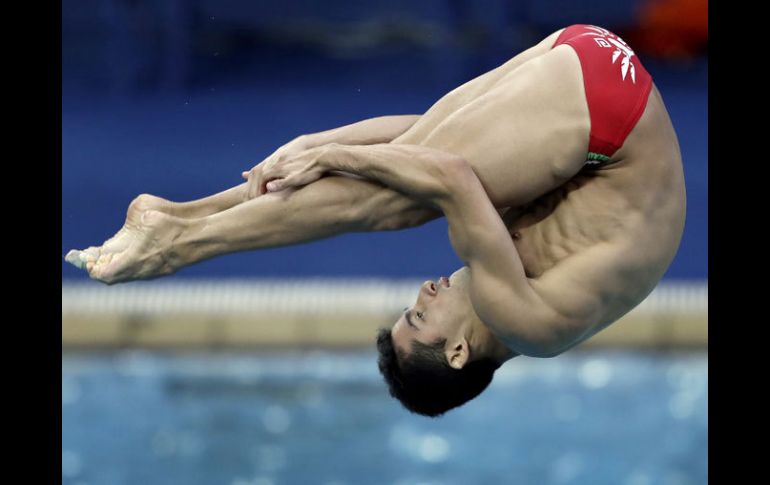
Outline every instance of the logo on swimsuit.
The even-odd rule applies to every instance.
[[[603,37],[595,37],[594,40],[602,47],[608,47],[615,46],[616,48],[612,55],[612,63],[614,64],[621,55],[624,55],[620,63],[622,79],[625,80],[628,73],[630,72],[631,81],[635,84],[635,67],[631,59],[634,55],[633,51],[621,38],[602,28],[594,26],[586,27],[596,32]]]

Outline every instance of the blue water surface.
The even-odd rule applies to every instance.
[[[708,407],[708,373],[706,353],[671,354],[618,351],[578,351],[551,359],[516,358],[501,367],[489,389],[474,401],[436,420],[410,414],[389,396],[377,370],[374,352],[335,353],[318,351],[270,353],[155,353],[142,350],[104,353],[64,353],[62,360],[62,484],[83,485],[223,484],[242,485],[323,484],[456,485],[491,484],[682,485],[707,483]]]

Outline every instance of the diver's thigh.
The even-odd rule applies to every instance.
[[[421,140],[418,144],[460,155],[469,161],[485,187],[494,204],[498,206],[516,206],[528,202],[560,185],[583,167],[589,139],[590,122],[579,59],[569,46],[560,47],[529,61],[500,79],[492,89],[449,115]]]
[[[502,65],[475,78],[463,84],[449,92],[432,105],[411,128],[393,141],[393,143],[414,144],[420,144],[444,120],[459,109],[487,93],[508,75],[527,62],[548,53],[561,32],[561,29],[545,38],[544,40],[520,53]]]

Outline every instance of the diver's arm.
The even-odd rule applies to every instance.
[[[471,275],[470,296],[476,312],[485,324],[514,350],[525,355],[544,357],[558,354],[568,342],[573,342],[580,327],[572,324],[575,315],[589,315],[593,310],[594,300],[576,300],[567,308],[558,308],[546,301],[526,274],[520,257],[507,229],[469,163],[457,155],[417,145],[390,144],[366,146],[341,146],[332,144],[293,163],[288,163],[275,172],[272,191],[309,184],[320,172],[341,171],[374,180],[438,209],[447,217],[450,240],[458,256],[469,266]]]
[[[242,177],[247,180],[247,186],[243,194],[243,200],[251,199],[265,193],[265,185],[268,180],[264,174],[275,166],[308,150],[315,149],[333,143],[348,145],[366,145],[384,143],[388,143],[405,132],[420,119],[420,115],[394,115],[368,119],[322,132],[302,135],[283,145],[270,155],[247,171],[242,172]]]

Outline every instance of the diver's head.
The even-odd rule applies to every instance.
[[[420,288],[415,304],[406,309],[391,329],[381,329],[378,335],[379,367],[389,387],[390,394],[412,412],[435,417],[476,397],[490,384],[495,370],[512,355],[500,340],[491,333],[475,313],[468,294],[468,269],[463,267],[448,278],[443,277],[436,281],[426,281]]]

